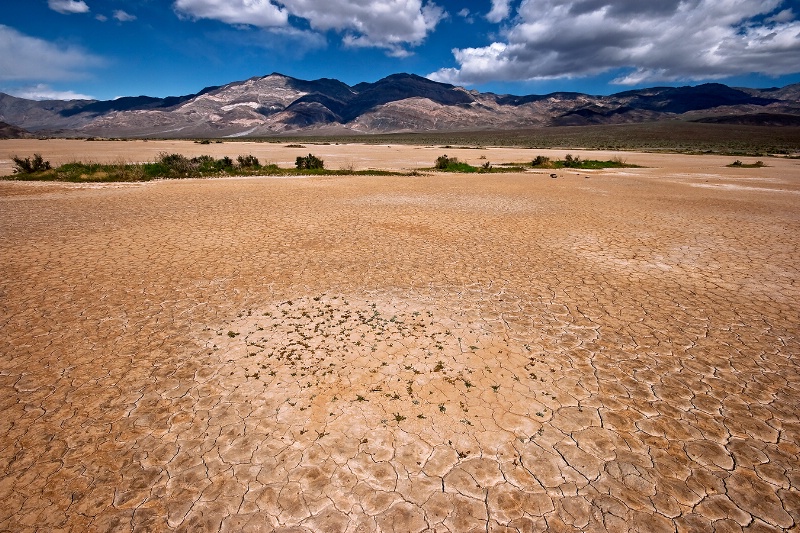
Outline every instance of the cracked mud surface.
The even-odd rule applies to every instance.
[[[0,530],[363,531],[782,531],[800,526],[800,307],[800,167],[793,161],[770,161],[768,168],[726,173],[724,167],[693,174],[686,169],[709,158],[641,155],[653,168],[564,175],[427,176],[410,178],[234,179],[91,187],[0,182]]]

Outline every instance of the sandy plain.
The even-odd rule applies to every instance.
[[[733,158],[626,153],[623,158],[649,168],[595,171],[485,175],[216,179],[104,185],[0,182],[0,530],[7,531],[696,531],[795,531],[800,523],[800,245],[800,160],[765,158],[768,168],[726,169]],[[296,149],[270,144],[49,141],[0,141],[0,173],[10,168],[7,154],[41,153],[52,162],[150,160],[160,151],[235,156],[246,152],[286,166],[308,151],[324,158],[328,167],[407,169],[428,166],[443,152],[474,162],[526,161],[539,154],[561,157],[566,152],[516,149],[444,150],[440,147],[331,145]],[[570,152],[601,160],[617,154]]]

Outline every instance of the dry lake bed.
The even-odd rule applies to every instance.
[[[796,531],[800,521],[800,160],[764,158],[764,168],[727,168],[733,157],[624,153],[625,160],[647,168],[523,173],[476,175],[426,173],[418,176],[212,179],[121,184],[0,183],[0,530],[5,531],[619,531]],[[310,152],[325,159],[326,167],[409,169],[428,166],[443,152],[474,163],[528,161],[539,154],[562,158],[566,151],[491,148],[475,150],[414,146],[310,145],[306,149],[255,143],[0,141],[0,174],[10,174],[10,155],[41,153],[50,161],[148,161],[161,151],[232,156],[248,153],[283,166]],[[619,154],[572,151],[585,158],[606,159]]]

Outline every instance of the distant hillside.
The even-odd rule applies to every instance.
[[[361,134],[491,130],[511,130],[552,126],[578,126],[640,123],[675,119],[728,124],[754,124],[795,126],[800,115],[800,84],[768,89],[733,88],[718,83],[683,87],[655,87],[603,96],[558,92],[545,95],[514,96],[472,91],[409,74],[395,74],[372,83],[361,83],[351,86],[334,79],[301,80],[274,73],[270,75],[204,89],[196,94],[165,98],[142,96],[112,100],[36,101],[22,99],[0,93],[0,120],[32,132],[45,132],[68,136],[143,137],[167,137],[174,138],[291,135]]]
[[[720,124],[752,125],[759,126],[800,126],[800,115],[794,115],[775,113],[756,113],[754,114],[727,115],[698,119],[694,122]]]
[[[0,122],[0,139],[30,138],[32,135],[24,129],[8,124],[4,122]]]

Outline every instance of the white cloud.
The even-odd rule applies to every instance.
[[[113,13],[113,17],[117,20],[121,22],[135,21],[137,17],[126,12],[122,10],[115,10]]]
[[[386,49],[390,55],[402,56],[409,54],[408,47],[419,45],[446,15],[443,9],[431,1],[423,4],[423,0],[282,0],[280,6],[268,0],[175,0],[174,7],[179,14],[193,18],[215,19],[229,24],[258,26],[265,28],[290,26],[289,16],[305,19],[312,30],[324,32],[331,30],[343,33],[343,42],[346,46],[359,47],[374,47]]]
[[[298,14],[308,20],[313,28],[321,30],[334,30],[347,32],[343,41],[346,46],[384,48],[393,56],[403,57],[410,54],[406,47],[420,44],[442,19],[445,15],[444,11],[433,3],[422,6],[420,1],[406,0],[381,1],[377,0],[363,0],[359,2],[344,0],[335,0],[325,4],[325,10],[303,11]]]
[[[82,13],[86,13],[90,11],[89,6],[82,0],[48,0],[48,4],[49,8],[63,14]]]
[[[459,16],[463,18],[466,22],[470,24],[474,23],[474,18],[471,13],[469,9],[465,8],[463,8],[456,14]]]
[[[87,70],[103,66],[106,62],[101,58],[90,54],[75,46],[58,44],[25,35],[12,28],[0,24],[0,81],[48,81],[74,79],[83,76]]]
[[[785,9],[766,19],[768,23],[769,22],[789,22],[796,18],[795,14],[793,13],[792,9]]]
[[[442,69],[429,75],[431,79],[459,84],[468,84],[499,80],[510,81],[580,77],[616,70],[628,71],[614,80],[621,85],[668,81],[711,79],[751,73],[777,75],[800,72],[800,22],[783,9],[781,0],[662,0],[658,2],[642,2],[638,0],[524,0],[512,25],[504,31],[498,41],[488,46],[452,50],[458,67]]]
[[[487,20],[497,23],[509,17],[510,13],[510,0],[492,0],[492,6],[490,12],[486,16]]]
[[[91,100],[95,98],[88,95],[72,92],[74,91],[61,91],[52,89],[49,85],[43,84],[37,84],[33,86],[23,87],[9,90],[8,94],[21,98],[32,100]]]
[[[175,0],[174,7],[177,13],[196,19],[209,19],[218,20],[228,24],[241,24],[262,27],[276,27],[288,24],[288,15],[286,11],[268,0]]]
[[[106,22],[108,19],[108,17],[104,15],[100,14],[99,14],[95,16],[95,19],[101,22]]]

